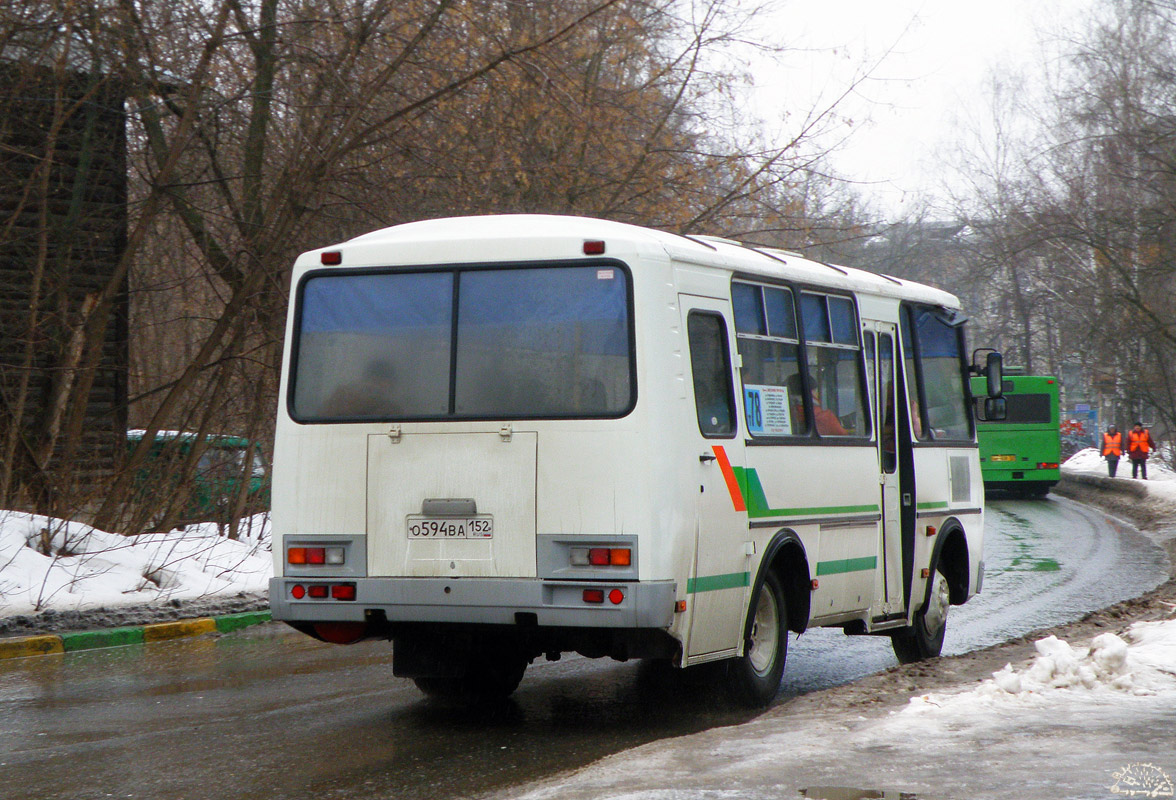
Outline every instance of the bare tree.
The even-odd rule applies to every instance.
[[[679,230],[762,236],[769,243],[804,244],[851,201],[822,168],[818,134],[836,124],[835,101],[805,114],[797,135],[780,143],[750,134],[731,92],[731,75],[712,54],[747,40],[757,18],[755,5],[731,0],[312,0],[22,0],[21,8],[52,41],[38,58],[51,61],[64,49],[85,54],[90,75],[125,98],[129,212],[124,246],[108,282],[61,318],[69,321],[55,337],[58,383],[36,439],[27,422],[0,431],[7,464],[36,463],[46,452],[78,453],[82,405],[102,364],[102,345],[129,297],[131,341],[130,392],[123,414],[146,433],[109,484],[93,487],[96,523],[111,530],[178,521],[202,453],[177,446],[161,460],[152,450],[158,431],[169,427],[198,437],[229,432],[264,445],[271,435],[291,263],[298,252],[375,227],[429,216],[496,211],[536,211],[596,215]],[[42,351],[39,320],[21,340],[26,359]],[[24,29],[18,15],[0,18],[0,41]],[[0,474],[0,497],[10,502],[13,477]],[[73,57],[61,61],[59,80],[77,67]],[[44,491],[31,504],[45,511]],[[25,404],[19,382],[12,400]]]

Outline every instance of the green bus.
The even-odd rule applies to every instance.
[[[1026,497],[1044,497],[1059,480],[1061,452],[1059,406],[1059,386],[1056,378],[1049,376],[1011,375],[1006,371],[1002,384],[1007,410],[1006,418],[999,420],[983,419],[983,407],[978,404],[976,411],[981,470],[986,490],[999,490]],[[972,392],[975,397],[986,396],[984,378],[972,379]]]

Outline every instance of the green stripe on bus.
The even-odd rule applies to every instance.
[[[816,576],[841,574],[875,569],[878,561],[875,556],[866,557],[823,562],[819,562],[816,567]]]
[[[880,513],[881,509],[878,504],[787,508],[770,508],[756,469],[733,468],[743,492],[749,518],[754,519],[772,517],[787,517],[863,513]]]
[[[934,501],[932,502],[916,503],[916,509],[923,510],[948,509],[948,503],[944,501]]]
[[[688,579],[687,586],[687,593],[689,594],[735,588],[747,587],[750,583],[750,572],[741,572]]]

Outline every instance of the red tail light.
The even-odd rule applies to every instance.
[[[308,594],[311,599],[326,599],[329,595],[329,587],[324,584],[313,584],[308,587]]]
[[[1037,469],[1059,469],[1059,464],[1057,463],[1042,462],[1037,464]]]
[[[325,548],[319,547],[306,548],[306,563],[311,564],[320,565],[326,563],[326,552]]]
[[[356,598],[356,586],[353,584],[340,584],[331,586],[331,597],[338,600],[354,601]]]
[[[610,548],[593,548],[589,550],[589,563],[593,566],[607,566],[610,562]]]
[[[603,589],[585,589],[583,592],[583,600],[585,603],[600,604],[604,603],[604,596],[605,594]]]

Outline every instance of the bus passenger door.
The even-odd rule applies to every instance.
[[[687,383],[689,415],[685,430],[682,473],[693,477],[688,487],[697,499],[695,514],[695,562],[687,586],[691,622],[686,654],[688,659],[711,654],[730,655],[739,644],[750,582],[747,519],[742,495],[734,471],[743,467],[743,444],[740,437],[732,365],[735,361],[729,303],[695,296],[679,295],[682,323],[687,335],[689,372]]]
[[[888,323],[867,323],[866,342],[868,355],[877,357],[868,359],[877,376],[871,375],[878,445],[879,480],[882,511],[880,553],[881,571],[877,596],[884,617],[905,614],[902,549],[902,486],[899,452],[906,437],[900,436],[900,419],[896,376],[897,360],[895,356],[895,325]]]

